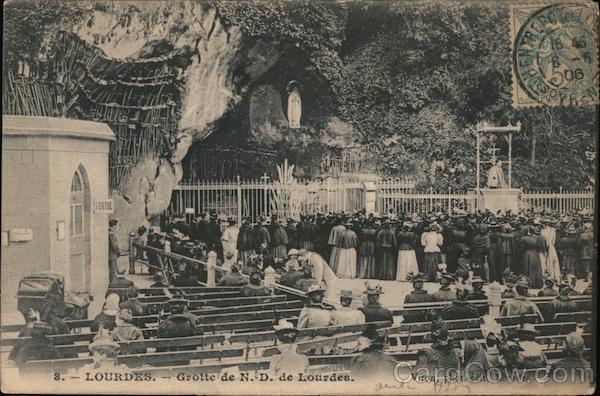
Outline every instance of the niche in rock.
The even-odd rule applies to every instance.
[[[261,145],[268,145],[279,142],[283,139],[282,129],[287,127],[288,122],[283,112],[280,92],[270,85],[260,85],[255,87],[251,94],[249,111],[250,129],[250,139],[254,142]]]

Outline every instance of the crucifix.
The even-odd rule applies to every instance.
[[[486,150],[492,153],[492,161],[482,161],[480,156],[481,154],[481,135],[489,133],[495,136],[506,133],[508,136],[508,188],[512,188],[511,182],[512,170],[512,135],[516,132],[520,132],[521,128],[521,123],[518,121],[516,125],[500,126],[494,126],[486,122],[482,122],[477,124],[475,129],[477,141],[476,174],[476,188],[477,192],[481,188],[480,183],[480,179],[481,163],[491,163],[497,160],[496,152],[501,149],[495,146],[495,141],[491,149]]]
[[[495,141],[492,145],[492,148],[490,148],[486,151],[491,153],[491,160],[488,162],[492,163],[496,163],[497,157],[496,152],[501,150],[495,146]]]
[[[268,181],[270,177],[265,173],[260,178],[263,182],[263,191],[264,189],[263,198],[264,198],[263,203],[263,212],[266,214],[268,212],[267,207],[268,203],[267,182]]]

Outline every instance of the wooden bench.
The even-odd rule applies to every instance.
[[[194,315],[202,315],[196,327],[204,329],[201,331],[216,331],[221,323],[237,323],[241,325],[246,322],[250,323],[255,321],[268,319],[272,322],[275,315],[273,311],[263,311],[249,312],[231,313],[211,315],[204,315],[199,311],[191,311]],[[137,326],[147,326],[150,324],[157,324],[159,320],[157,315],[149,315],[145,316],[138,316],[133,318],[133,323]],[[94,321],[92,320],[78,320],[74,321],[68,321],[67,325],[72,329],[83,328],[89,328]],[[286,318],[299,315],[300,309],[298,308],[277,311],[282,318]],[[252,328],[252,326],[244,327],[235,326],[231,329]]]
[[[220,359],[228,357],[243,357],[245,349],[235,348],[223,348],[203,351],[166,352],[129,355],[122,355],[118,358],[120,363],[134,366],[144,364],[168,363],[174,361],[216,358]],[[128,342],[129,344],[142,343],[148,347],[162,347],[192,345],[201,345],[214,344],[218,342],[223,342],[224,338],[212,336],[212,340],[205,337],[192,337],[188,338],[137,341]],[[74,359],[65,359],[46,361],[35,361],[27,364],[27,369],[35,372],[53,370],[64,370],[79,367],[92,361],[88,358],[78,358]],[[298,347],[301,352],[321,346],[334,346],[340,343],[358,340],[359,334],[347,334],[331,338],[299,342]],[[310,365],[343,364],[358,354],[309,356]],[[403,351],[399,350],[389,351],[389,354],[397,360],[416,360],[417,349]],[[548,359],[556,359],[562,357],[563,353],[562,349],[547,349],[545,353]],[[380,328],[379,332],[393,333],[394,328]],[[231,362],[224,365],[238,366],[240,362]],[[396,326],[397,332],[402,330]],[[250,370],[249,366],[242,370]],[[146,371],[149,369],[141,369],[138,371]],[[478,341],[483,343],[484,339]],[[271,353],[264,351],[267,355]]]
[[[556,314],[552,322],[568,322],[585,323],[592,320],[593,316],[591,311],[578,311],[580,312],[558,313]]]
[[[120,364],[124,364],[128,366],[140,366],[144,364],[163,364],[171,362],[210,359],[219,359],[241,357],[244,355],[244,349],[240,348],[224,348],[220,349],[167,352],[158,352],[141,354],[119,355],[117,359]],[[85,365],[93,362],[92,357],[88,358],[78,358],[30,361],[25,364],[25,372],[40,374],[46,372],[65,371],[71,369],[77,369]]]
[[[271,329],[273,325],[273,319],[262,319],[258,320],[237,322],[231,322],[207,324],[200,324],[196,326],[199,329],[204,333],[238,332],[251,332],[259,330]],[[287,320],[294,323],[298,320],[298,316],[287,316]]]
[[[536,342],[542,345],[559,345],[563,343],[565,339],[567,334],[559,334],[555,335],[548,335],[540,336],[536,337]],[[591,347],[592,341],[592,337],[593,337],[591,333],[583,333],[581,335],[584,340],[586,347]]]
[[[359,325],[331,326],[299,329],[298,334],[298,339],[309,338],[332,336],[341,333],[351,333],[362,332],[367,328],[368,324],[361,324]],[[271,341],[275,340],[274,331],[270,330],[270,331],[231,335],[227,340],[231,343],[255,343]],[[383,321],[379,322],[374,322],[369,324],[375,326],[376,328],[380,328],[391,325],[390,322]]]
[[[287,300],[286,296],[282,295],[273,295],[271,296],[245,297],[214,298],[203,300],[190,300],[188,307],[190,309],[198,309],[204,307],[224,307],[244,305],[249,305],[273,302],[282,302]],[[152,310],[157,311],[161,309],[164,303],[163,301],[159,303],[146,303],[147,307]]]
[[[534,324],[535,329],[542,335],[550,335],[567,334],[574,331],[577,327],[577,322],[567,322],[557,323],[553,322],[551,323],[544,323]],[[518,330],[520,326],[516,325],[512,326],[505,326],[504,329],[507,329],[510,333]]]
[[[149,348],[163,348],[184,347],[188,347],[192,346],[197,347],[211,346],[214,350],[215,344],[222,345],[226,339],[225,335],[203,335],[203,336],[168,338],[159,338],[130,341],[123,341],[118,343],[124,348],[140,347]],[[81,344],[69,345],[57,345],[57,348],[63,356],[75,356],[80,353],[89,353],[89,343],[79,343]]]
[[[189,294],[185,294],[185,298],[191,302],[192,301],[213,299],[236,298],[241,297],[239,291],[228,291],[224,292],[205,292]],[[152,296],[142,297],[138,298],[138,300],[143,303],[163,303],[169,301],[169,297],[165,295],[156,295]]]
[[[243,286],[224,286],[208,287],[204,286],[190,287],[183,287],[170,286],[166,287],[138,288],[139,296],[160,296],[165,295],[164,290],[167,289],[171,290],[176,289],[182,291],[186,294],[212,293],[231,292],[240,291]],[[107,288],[107,293],[125,294],[128,292],[128,288]]]
[[[210,323],[201,323],[196,326],[202,333],[221,333],[238,331],[239,332],[243,331],[248,332],[268,329],[272,329],[273,321],[272,317],[265,319],[261,319],[245,321],[238,321]],[[55,345],[67,345],[75,342],[88,341],[92,340],[96,333],[91,332],[89,333],[80,333],[60,335],[49,336]],[[30,338],[24,337],[7,338],[3,337],[0,340],[0,345],[5,346],[14,346],[21,342],[28,340]],[[157,332],[157,326],[141,328],[145,338],[155,337]],[[291,321],[296,322],[298,318],[293,313],[298,310],[285,310],[281,315]]]
[[[403,312],[434,311],[438,311],[442,309],[447,305],[451,303],[451,301],[441,301],[439,302],[409,303],[403,305],[402,308],[391,308],[392,314],[395,316],[402,316]],[[583,307],[588,306],[592,301],[591,296],[585,295],[578,296],[572,296],[571,299],[576,302],[577,305]],[[553,296],[548,297],[529,297],[528,299],[540,307],[551,302],[553,300],[557,298]],[[480,315],[488,309],[488,300],[472,300],[468,302],[475,305],[480,312]],[[501,302],[502,305],[510,299],[502,299]]]

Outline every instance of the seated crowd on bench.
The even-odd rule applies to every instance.
[[[390,374],[384,370],[396,361],[386,351],[385,345],[399,345],[400,340],[385,336],[385,329],[374,327],[377,322],[393,326],[393,313],[378,302],[383,290],[381,286],[366,286],[364,305],[358,308],[351,307],[354,297],[351,290],[341,290],[340,307],[336,308],[323,302],[326,289],[321,285],[311,284],[306,293],[306,302],[296,318],[279,318],[275,310],[273,330],[279,343],[275,351],[270,353],[270,369],[276,371],[289,370],[291,366],[299,372],[310,370],[309,361],[311,356],[354,353],[351,364],[351,371],[357,378]],[[405,299],[405,305],[402,311],[402,323],[430,323],[430,347],[420,348],[416,355],[417,367],[458,366],[474,359],[482,362],[482,367],[542,368],[548,365],[541,345],[536,342],[537,331],[533,325],[524,322],[516,331],[506,331],[500,326],[481,325],[486,342],[466,339],[452,340],[447,322],[460,319],[486,319],[487,297],[480,286],[480,278],[458,282],[455,288],[450,287],[456,280],[448,273],[442,277],[440,290],[431,294],[423,290],[424,274],[418,273],[411,277],[414,289]],[[176,339],[202,335],[203,314],[189,309],[196,290],[203,290],[199,286],[191,291],[168,285],[160,271],[154,274],[157,282],[151,286],[167,299],[156,303],[144,303],[147,297],[139,298],[140,290],[123,276],[123,272],[110,284],[103,309],[90,324],[90,331],[95,334],[88,347],[94,363],[83,366],[82,370],[106,369],[107,365],[122,370],[134,369],[137,365],[122,365],[118,356],[150,353],[143,342],[134,342],[150,338],[161,339]],[[52,360],[78,356],[63,356],[49,335],[70,334],[69,322],[59,318],[52,304],[48,302],[39,313],[31,310],[26,324],[18,337],[24,337],[23,342],[14,346],[10,357],[21,368],[30,360]],[[506,299],[500,313],[502,317],[536,315],[538,323],[553,321],[557,314],[577,311],[577,303],[572,297],[576,293],[568,283],[561,281],[557,296],[537,306],[529,294],[529,286],[526,278],[518,278],[513,290],[509,287],[505,292]],[[299,332],[303,329],[353,325],[366,325],[364,332],[355,342],[343,343],[336,348],[328,346],[316,346],[300,353],[296,341]],[[573,366],[587,367],[588,363],[583,357],[584,344],[580,329],[564,337],[564,357],[552,363],[552,367]],[[239,298],[271,295],[273,290],[261,285],[261,273],[255,270],[250,277],[250,283],[232,289]],[[155,347],[155,352],[196,350],[199,345],[161,346],[159,342]],[[136,324],[135,320],[155,313],[156,321]],[[253,291],[264,290],[256,294],[243,292],[250,285]],[[181,359],[177,364],[190,364],[190,357]],[[238,269],[233,265],[233,274]]]
[[[492,293],[501,293],[502,303],[494,312],[498,320],[531,317],[538,326],[555,323],[561,326],[564,316],[591,309],[591,300],[579,295],[592,295],[592,286],[589,266],[575,274],[570,267],[565,271],[546,271],[539,291],[533,296],[529,287],[539,289],[538,271],[532,279],[507,264],[501,273],[469,264],[461,267],[461,256],[451,265],[453,250],[447,250],[437,262],[425,251],[423,261],[403,274],[403,279],[412,283],[413,290],[395,305],[403,308],[392,311],[381,304],[382,285],[368,285],[358,305],[353,290],[341,290],[338,308],[324,302],[325,291],[339,273],[341,261],[331,267],[315,249],[316,243],[289,243],[283,225],[273,215],[269,228],[266,218],[252,231],[246,223],[238,230],[233,220],[222,233],[214,215],[209,220],[184,227],[180,221],[167,224],[168,233],[151,232],[146,238],[143,226],[130,242],[130,274],[138,260],[148,261],[147,269],[155,281],[149,288],[140,290],[125,274],[125,269],[117,267],[108,287],[103,308],[92,320],[70,321],[62,317],[56,306],[49,302],[38,312],[31,309],[9,357],[21,370],[28,362],[80,359],[79,353],[89,352],[94,362],[82,369],[96,369],[108,366],[126,370],[149,366],[188,365],[199,356],[205,341],[189,339],[227,331],[231,334],[254,334],[272,327],[276,349],[264,349],[262,357],[270,357],[268,369],[308,371],[312,359],[320,356],[353,354],[350,369],[357,377],[389,374],[398,357],[394,354],[398,347],[421,344],[414,358],[417,367],[456,367],[471,361],[481,361],[481,367],[511,367],[525,369],[561,366],[588,367],[584,357],[585,344],[580,326],[574,333],[574,319],[564,323],[571,333],[560,337],[565,353],[549,363],[535,326],[524,319],[505,328],[491,319]],[[304,329],[353,328],[353,335],[338,342],[334,331],[334,346],[322,337],[308,346],[296,340]],[[439,221],[450,229],[464,220],[472,220],[473,238],[490,239],[483,231],[495,220],[489,215],[456,220],[443,215],[429,220],[431,231]],[[335,229],[349,231],[355,224],[334,216],[330,232],[331,262],[347,256],[346,247],[336,245]],[[81,334],[81,328],[89,326],[88,351],[71,341],[55,346],[52,336]],[[209,248],[217,254],[216,289],[209,292],[205,286]],[[262,283],[270,267],[277,276],[277,283],[292,294],[280,295]],[[456,321],[480,325],[475,332],[463,332],[454,340],[451,328]],[[251,341],[248,335],[247,350],[218,347],[215,352],[228,351],[227,359],[248,357]],[[254,245],[245,250],[239,242],[242,232],[251,232]],[[429,281],[439,281],[440,288],[431,294],[423,286]],[[577,290],[575,280],[587,275],[587,288]],[[390,224],[385,218],[381,231],[393,240]],[[583,232],[587,232],[587,218],[580,216]],[[163,352],[175,354],[162,363]],[[482,261],[487,264],[492,252],[488,250]],[[540,251],[535,262],[539,263],[544,252]],[[413,324],[422,330],[413,334]],[[552,222],[546,221],[546,228],[552,228]],[[354,220],[366,220],[358,214]],[[304,305],[297,300],[304,295]],[[522,230],[531,230],[526,223]],[[137,356],[153,357],[146,360]]]

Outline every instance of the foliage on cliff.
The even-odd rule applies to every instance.
[[[522,132],[514,138],[514,183],[530,189],[553,188],[570,186],[585,187],[593,169],[583,153],[594,148],[593,127],[595,116],[593,109],[560,108],[556,109],[537,108],[523,111],[511,107],[511,59],[508,8],[497,5],[478,5],[474,3],[441,2],[402,3],[398,2],[355,7],[351,10],[348,29],[360,31],[354,35],[355,45],[347,49],[340,83],[337,87],[340,114],[355,125],[365,140],[378,148],[381,154],[379,158],[384,172],[415,174],[423,184],[441,188],[462,188],[474,186],[475,164],[475,139],[472,133],[473,124],[483,120],[502,125],[519,120],[523,123]],[[376,23],[380,27],[368,30],[360,26]]]
[[[472,187],[475,183],[475,140],[472,127],[481,120],[501,125],[522,121],[523,131],[514,138],[514,184],[531,189],[587,186],[595,170],[589,153],[594,151],[593,127],[596,117],[594,110],[570,108],[515,110],[511,104],[511,56],[508,7],[496,4],[429,1],[417,2],[354,2],[342,5],[330,2],[220,2],[216,3],[223,19],[242,28],[247,37],[276,39],[287,48],[289,68],[296,58],[309,60],[302,77],[322,85],[320,94],[306,99],[317,103],[323,117],[334,115],[352,123],[364,143],[374,147],[382,171],[389,175],[415,175],[422,185],[454,189]]]
[[[271,84],[284,95],[287,81],[293,78],[303,82],[303,124],[308,136],[318,131],[332,116],[351,123],[360,136],[361,142],[372,146],[377,155],[381,170],[387,174],[416,176],[423,185],[445,188],[462,189],[474,186],[475,164],[473,126],[481,120],[503,125],[520,120],[524,128],[513,140],[513,183],[528,189],[582,188],[589,184],[594,172],[596,110],[592,108],[536,108],[516,111],[511,104],[511,56],[508,9],[506,4],[444,1],[399,2],[395,1],[355,2],[311,1],[307,0],[239,1],[210,0],[205,5],[215,7],[224,25],[239,27],[248,46],[260,39],[277,45],[282,54],[278,63],[254,84]],[[85,11],[78,3],[18,1],[4,8],[5,35],[3,52],[5,65],[13,63],[15,56],[34,59],[49,29]],[[223,119],[235,120],[233,128],[242,126],[247,113],[235,115],[230,110]],[[310,148],[308,152],[319,153],[317,141],[297,145]],[[237,110],[242,111],[247,100],[242,100]],[[100,7],[103,3],[98,2],[88,7]],[[286,135],[293,135],[295,131],[282,131]]]
[[[84,7],[81,3],[52,0],[19,0],[7,3],[3,8],[3,65],[13,66],[20,60],[36,61],[42,52],[42,46],[48,34],[54,33],[58,25],[68,25],[85,14],[88,7]]]

